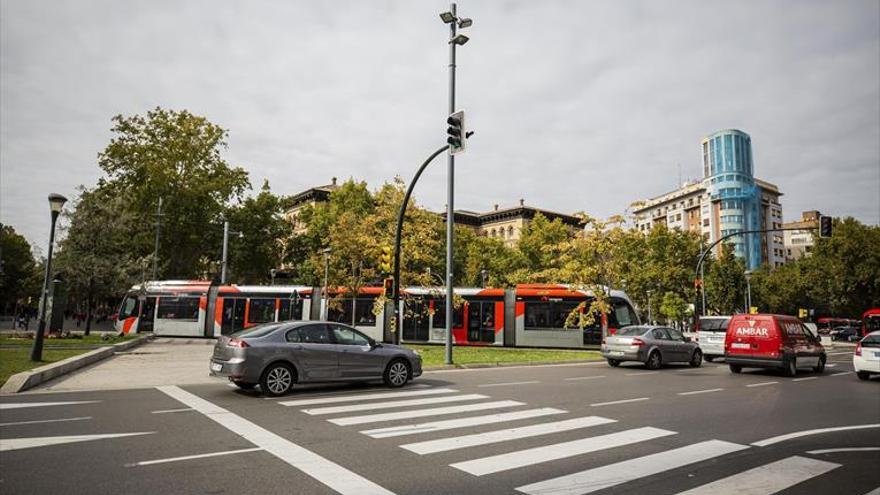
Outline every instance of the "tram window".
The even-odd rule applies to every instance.
[[[125,299],[117,319],[121,320],[133,316],[134,313],[137,306],[137,298],[133,296],[130,296]]]
[[[562,329],[566,328],[566,322],[569,316],[579,305],[581,301],[548,301],[546,302],[525,302],[525,329],[530,330],[557,329]]]
[[[358,298],[355,310],[355,319],[356,325],[363,326],[376,326],[376,315],[373,313],[374,299],[364,298]]]
[[[159,299],[157,319],[164,319],[189,320],[198,321],[199,297],[175,297],[171,298],[163,297]]]
[[[446,328],[446,323],[445,300],[434,300],[433,328]],[[459,328],[463,326],[463,306],[458,308],[453,308],[453,328]]]
[[[279,321],[292,320],[302,320],[303,303],[302,299],[296,298],[298,299],[283,299],[280,301],[279,316]]]
[[[609,323],[609,326],[617,328],[622,328],[628,326],[633,325],[638,323],[635,313],[625,300],[615,298],[611,300],[613,310]]]
[[[252,298],[250,301],[250,305],[248,317],[250,323],[260,323],[271,322],[275,320],[275,299],[258,299]]]
[[[352,324],[352,299],[345,298],[332,301],[328,310],[328,320],[331,321]],[[376,316],[372,313],[373,305],[376,299],[368,298],[357,298],[355,308],[355,324],[361,326],[376,326]]]

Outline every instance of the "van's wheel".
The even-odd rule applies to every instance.
[[[706,362],[712,362],[714,360],[714,356],[707,355],[702,358],[704,358]]]
[[[383,378],[386,385],[393,388],[399,388],[406,384],[409,379],[410,373],[409,365],[403,359],[396,359],[388,364],[384,373]]]
[[[689,363],[690,367],[697,367],[701,366],[702,362],[702,357],[703,359],[702,352],[698,349],[696,350],[695,350],[693,355]]]
[[[612,367],[618,367],[621,363],[621,361],[614,359],[609,359],[611,358],[607,359],[608,364]]]
[[[792,358],[788,363],[784,371],[785,376],[792,377],[796,375],[797,371],[797,367],[796,358]]]
[[[818,365],[813,368],[813,370],[817,373],[821,373],[824,371],[826,362],[826,357],[822,354],[819,359]]]
[[[260,381],[260,386],[264,394],[274,397],[280,396],[286,394],[292,387],[295,380],[295,372],[292,367],[284,363],[276,363],[269,366],[262,375]]]
[[[867,380],[870,378],[870,374],[868,372],[864,371],[858,371],[857,373],[857,377],[862,380]]]
[[[250,390],[254,389],[257,384],[255,383],[251,383],[239,381],[233,381],[234,384],[239,388],[245,390]]]
[[[660,353],[656,350],[651,352],[646,362],[646,367],[651,370],[656,370],[660,368],[662,363],[662,359]]]
[[[742,366],[733,364],[730,364],[729,367],[731,372],[735,374],[737,374],[741,373],[742,369]]]

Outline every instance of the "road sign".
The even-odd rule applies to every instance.
[[[758,307],[752,306],[749,309],[749,313],[752,314],[757,314],[758,312]]]

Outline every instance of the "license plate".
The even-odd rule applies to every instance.
[[[750,348],[750,344],[746,343],[732,343],[730,348],[737,349],[748,349]]]
[[[216,363],[212,363],[211,366],[211,370],[217,372],[221,371],[222,369],[222,364]]]
[[[621,356],[625,353],[622,351],[610,351],[609,354],[613,356]]]

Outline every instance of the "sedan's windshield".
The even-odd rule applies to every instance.
[[[232,334],[232,337],[239,338],[258,338],[263,337],[275,331],[275,330],[283,325],[283,323],[273,322],[258,325]]]
[[[636,326],[628,326],[617,331],[616,335],[621,336],[639,336],[643,334],[647,329],[646,327]]]

